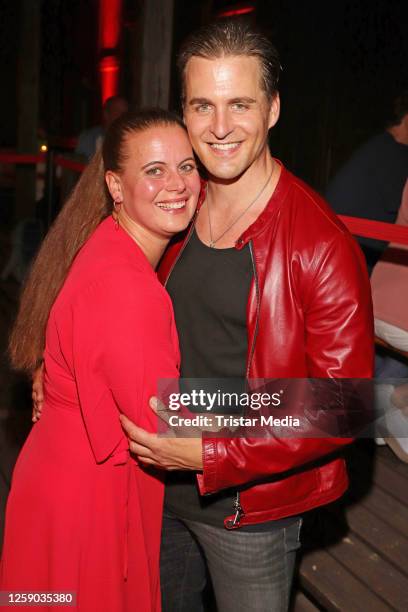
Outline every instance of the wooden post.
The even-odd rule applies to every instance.
[[[38,125],[39,83],[40,51],[40,10],[41,0],[20,0],[20,26],[18,68],[17,103],[18,111],[17,142],[19,152],[36,154],[38,149],[37,131]],[[15,217],[17,221],[24,218],[33,216],[35,211],[35,196],[36,166],[17,166],[16,175],[16,202]]]
[[[168,109],[170,86],[170,71],[172,47],[174,0],[144,0],[141,33],[141,44],[139,48],[141,56],[139,79],[137,79],[138,87],[135,97],[140,106],[159,106]]]

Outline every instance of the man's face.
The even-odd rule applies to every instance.
[[[239,177],[249,168],[264,161],[269,153],[267,141],[268,129],[276,123],[279,115],[279,96],[269,101],[261,86],[260,64],[257,58],[249,56],[228,56],[223,58],[211,59],[193,57],[188,61],[185,72],[185,95],[184,118],[193,148],[212,177],[224,180],[231,180]]]

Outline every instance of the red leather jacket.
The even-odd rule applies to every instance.
[[[356,241],[320,196],[283,167],[274,193],[261,215],[241,236],[235,245],[238,250],[249,242],[254,268],[254,278],[249,297],[247,312],[248,345],[247,378],[360,378],[373,376],[373,325],[370,287],[364,260]],[[203,435],[203,473],[197,476],[201,494],[210,494],[225,488],[236,487],[238,492],[232,515],[225,518],[224,525],[229,528],[276,519],[300,513],[335,500],[346,490],[348,481],[344,459],[331,456],[350,440],[333,438],[220,438],[209,435]],[[169,247],[160,265],[159,276],[165,284],[191,233],[191,227],[182,237]]]

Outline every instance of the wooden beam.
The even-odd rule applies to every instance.
[[[40,0],[20,0],[20,30],[19,43],[17,95],[18,117],[17,135],[18,151],[24,153],[36,153],[38,148],[37,132],[38,124],[39,89],[40,49],[41,4]],[[16,212],[15,216],[17,220],[33,216],[35,209],[35,190],[36,166],[17,166],[16,200]]]
[[[159,106],[168,109],[169,101],[172,47],[173,37],[173,24],[174,0],[145,0],[143,4],[141,35],[141,46],[139,90],[136,96],[140,106]]]

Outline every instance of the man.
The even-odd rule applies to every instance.
[[[270,156],[267,134],[279,118],[278,79],[280,68],[277,52],[266,38],[237,22],[214,23],[191,36],[180,53],[179,64],[183,85],[183,113],[192,143],[208,173],[194,225],[169,248],[159,272],[173,300],[182,354],[181,376],[193,378],[246,378],[362,377],[372,375],[372,320],[369,288],[362,258],[355,242],[321,198]],[[302,512],[338,498],[348,486],[343,459],[327,455],[342,446],[346,440],[275,438],[222,438],[207,434],[195,439],[157,437],[122,419],[129,436],[131,449],[142,463],[171,471],[166,495],[162,548],[162,586],[164,611],[202,611],[202,594],[206,581],[206,565],[210,573],[219,612],[287,610]]]
[[[404,91],[394,100],[392,112],[384,131],[374,136],[355,151],[353,155],[332,179],[327,189],[327,199],[337,214],[347,215],[394,223],[401,203],[403,189],[408,175],[408,91]],[[359,238],[370,273],[386,247],[386,242],[367,238]]]
[[[111,96],[105,100],[102,111],[103,124],[84,130],[80,133],[75,151],[75,153],[84,157],[89,162],[102,143],[105,132],[108,126],[116,119],[128,110],[128,103],[122,96]]]
[[[181,50],[179,65],[183,86],[183,114],[193,146],[210,177],[203,191],[195,226],[169,250],[159,272],[173,300],[180,339],[183,377],[232,378],[295,377],[371,377],[373,340],[370,294],[361,254],[353,239],[317,195],[270,156],[267,131],[279,120],[278,78],[280,67],[277,53],[266,38],[233,21],[226,24],[217,22],[192,35]],[[218,438],[203,434],[203,439],[165,439],[145,432],[123,420],[131,441],[131,448],[140,461],[169,470],[198,471],[197,486],[190,474],[173,473],[167,486],[162,549],[163,610],[201,610],[199,594],[206,579],[201,557],[206,558],[220,612],[239,610],[263,611],[287,609],[301,513],[338,498],[348,485],[343,460],[326,457],[343,443],[339,440]]]

